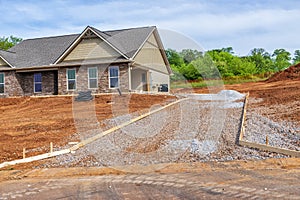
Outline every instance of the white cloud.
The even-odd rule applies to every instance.
[[[145,2],[145,1],[114,0],[108,1],[62,1],[58,0],[54,1],[10,1],[0,0],[0,5],[4,17],[0,22],[0,36],[14,35],[25,38],[75,33],[79,33],[88,25],[94,26],[101,30],[124,28],[139,26],[156,25],[160,28],[174,30],[192,38],[202,45],[207,49],[216,48],[220,48],[231,45],[238,54],[246,54],[254,47],[263,47],[270,51],[276,48],[286,48],[291,51],[297,48],[300,49],[300,42],[298,35],[300,28],[298,25],[300,18],[300,2],[292,0],[281,1],[279,0],[268,0],[262,1],[258,0],[248,1],[244,0],[240,1],[228,0],[192,0],[190,1],[178,0],[173,1],[169,0],[161,1],[157,0]]]

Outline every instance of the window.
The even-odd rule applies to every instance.
[[[34,73],[34,91],[35,93],[39,93],[42,92],[42,74],[40,73]]]
[[[4,73],[0,73],[0,94],[3,94],[4,92],[4,87],[5,83],[4,78],[5,80],[4,75]]]
[[[98,71],[96,67],[92,67],[94,68],[88,68],[88,74],[89,88],[97,88],[98,86]]]
[[[113,67],[109,67],[109,87],[112,88],[118,88],[119,86],[119,67],[117,66],[111,66]]]
[[[67,89],[70,90],[75,90],[76,88],[76,70],[74,69],[67,69]]]

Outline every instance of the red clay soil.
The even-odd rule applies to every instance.
[[[300,80],[300,63],[296,64],[298,65],[294,65],[286,69],[286,70],[275,73],[274,75],[267,80],[267,82],[271,82],[287,80]]]
[[[273,118],[271,119],[279,122],[279,121],[283,120],[288,121],[292,121],[300,124],[300,80],[283,80],[279,81],[267,82],[265,81],[248,83],[229,85],[225,85],[225,89],[230,90],[235,90],[240,92],[245,93],[249,92],[251,97],[262,99],[263,100],[251,105],[253,107],[263,107],[268,108],[268,112],[263,113],[265,116]],[[207,88],[194,88],[192,91],[196,93],[206,93],[208,92]],[[185,92],[185,90],[181,90],[180,92]]]
[[[27,156],[30,156],[39,154],[49,152],[50,141],[54,143],[54,147],[58,147],[67,144],[76,132],[72,109],[73,97],[57,97],[39,98],[22,97],[18,98],[4,98],[0,99],[0,111],[1,115],[0,134],[0,163],[8,161],[22,158],[22,152],[24,147],[28,151]],[[95,97],[96,116],[99,122],[106,119],[120,115],[140,111],[146,112],[153,105],[157,104],[162,105],[166,104],[170,101],[174,100],[175,97],[167,95],[149,95],[134,94],[130,95],[115,96],[109,95],[100,95]]]
[[[0,163],[6,161],[18,159],[22,158],[22,151],[24,147],[29,151],[28,156],[49,152],[49,143],[53,142],[55,148],[64,145],[72,139],[73,139],[76,132],[72,109],[72,97],[31,98],[27,97],[21,98],[6,98],[0,99],[0,111],[1,115],[0,134]],[[255,107],[264,107],[268,109],[267,117],[271,117],[276,120],[284,120],[300,123],[300,80],[283,80],[281,81],[248,83],[231,85],[226,85],[225,88],[236,90],[243,93],[250,92],[250,97],[261,98],[261,101],[250,106]],[[123,95],[122,97],[107,95],[99,95],[95,99],[96,116],[99,122],[105,119],[118,115],[148,110],[153,104],[166,104],[175,98],[171,96],[157,95],[134,95]],[[200,93],[208,92],[207,88],[195,88],[193,89],[184,89],[179,92],[185,91]]]

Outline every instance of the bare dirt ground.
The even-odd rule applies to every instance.
[[[125,173],[123,167],[118,170],[118,168],[99,167],[95,168],[56,168],[50,169],[20,170],[0,171],[0,199],[108,199],[290,199],[299,199],[300,191],[299,178],[300,174],[299,163],[299,159],[274,159],[251,161],[236,161],[216,163],[186,163],[144,166],[127,166],[141,170],[135,174]]]
[[[22,145],[26,145],[27,149],[32,149],[44,146],[40,152],[32,152],[31,155],[34,153],[49,152],[49,143],[52,141],[57,147],[62,146],[68,142],[79,138],[76,138],[72,109],[72,98],[60,97],[48,98],[32,99],[24,98],[12,99],[20,102],[21,106],[10,107],[10,119],[16,116],[15,112],[20,113],[17,109],[22,109],[24,112],[13,120],[27,120],[29,128],[26,135],[17,137],[9,136],[10,140],[6,139],[2,140],[2,151],[9,149],[7,155],[0,153],[5,157],[2,161],[22,158]],[[299,123],[300,81],[290,80],[292,81],[283,80],[285,81],[248,83],[232,85],[226,85],[225,89],[233,89],[243,93],[250,92],[250,97],[254,99],[250,102],[248,110],[254,112],[258,111],[265,116],[279,122],[284,121]],[[100,122],[107,118],[129,113],[126,105],[129,99],[131,103],[129,107],[130,112],[134,112],[142,110],[147,111],[154,104],[167,104],[175,98],[171,96],[160,96],[132,95],[131,97],[117,98],[113,98],[109,96],[98,96],[96,99],[96,112],[97,120]],[[111,147],[115,146],[125,148],[121,152],[127,152],[122,159],[127,156],[131,159],[128,152],[141,153],[153,152],[160,145],[164,145],[168,140],[165,136],[170,135],[176,138],[176,134],[169,131],[178,126],[180,121],[172,112],[176,112],[175,107],[170,110],[171,124],[166,126],[167,132],[162,129],[162,133],[143,142],[144,139],[132,140],[127,133],[118,132],[94,145],[102,147],[104,152],[109,151],[110,143],[112,143]],[[234,133],[231,135],[226,134],[220,138],[224,144],[217,154],[207,157],[202,157],[196,158],[188,152],[184,156],[184,160],[188,159],[194,162],[198,160],[227,159],[245,159],[238,154],[246,155],[246,153],[241,153],[244,149],[235,145],[235,139],[238,128],[238,122],[241,113],[240,108],[227,111],[228,117],[226,124],[231,124],[234,119],[233,128],[231,125],[224,130],[229,133]],[[122,154],[115,149],[114,159],[110,156],[100,154],[95,159],[94,152],[81,150],[79,151],[82,155],[78,159],[68,158],[53,160],[53,159],[14,166],[12,167],[16,169],[35,168],[36,166],[51,167],[60,167],[61,163],[70,162],[65,165],[70,167],[83,166],[97,166],[110,163],[110,160],[116,160],[123,161],[117,156]],[[267,153],[247,150],[251,157],[277,157]],[[11,129],[15,131],[15,124],[6,118],[4,118],[5,122],[1,128],[7,130]],[[59,126],[48,126],[49,130],[40,125],[36,126],[36,119],[40,124],[47,123],[51,120],[55,121]],[[187,117],[196,116],[198,111],[203,112],[195,108],[193,112],[187,113]],[[207,89],[192,89],[192,91],[198,93],[206,93]],[[5,102],[11,102],[7,99],[3,99],[4,107],[1,108],[5,110]],[[190,90],[184,89],[179,92],[191,92]],[[205,124],[206,119],[204,119],[206,115],[202,115],[202,120]],[[299,141],[293,141],[295,145],[299,146]],[[144,125],[146,131],[147,120],[145,120]],[[124,106],[122,109],[123,104],[116,101],[124,101]],[[59,131],[63,125],[65,131]],[[185,128],[192,128],[188,123]],[[112,102],[115,102],[118,107],[117,109]],[[162,157],[152,158],[158,160],[164,157]],[[123,135],[120,141],[119,134]],[[103,163],[104,157],[108,159]],[[32,108],[36,111],[29,112]],[[184,104],[180,108],[185,109]],[[89,149],[95,149],[92,145]],[[122,144],[127,144],[127,146],[123,147]],[[51,112],[51,116],[46,114]],[[105,122],[100,124],[105,126]],[[206,131],[202,127],[200,130]],[[238,153],[234,157],[234,152]],[[38,114],[39,118],[34,117]],[[156,152],[155,156],[160,155]],[[112,110],[118,110],[117,113]],[[35,143],[31,141],[40,141]],[[8,128],[5,124],[9,124]],[[56,163],[53,165],[48,163]],[[48,107],[49,112],[46,112]],[[207,110],[208,114],[211,112]],[[178,143],[179,146],[183,144]],[[6,132],[5,136],[8,137]]]
[[[250,92],[250,97],[261,99],[261,101],[254,102],[250,106],[254,108],[262,107],[269,108],[269,112],[263,114],[270,117],[276,121],[284,120],[291,121],[298,123],[300,122],[300,80],[280,80],[275,82],[264,81],[258,82],[229,85],[225,85],[225,89],[238,91],[242,93]],[[186,93],[190,92],[201,93],[207,93],[210,91],[206,88],[196,88],[192,89],[186,89],[176,90],[176,93]]]
[[[244,152],[245,148],[235,145],[235,134],[222,136],[221,141],[226,142],[216,155],[211,154],[207,162],[201,163],[198,158],[194,160],[189,158],[191,162],[167,163],[145,165],[139,156],[140,165],[123,165],[119,167],[108,168],[102,163],[95,164],[104,157],[93,157],[93,152],[86,152],[82,149],[75,153],[83,156],[76,160],[69,160],[73,155],[63,161],[71,161],[66,164],[56,159],[51,159],[8,167],[0,170],[0,198],[24,198],[39,199],[46,196],[54,198],[85,198],[120,199],[127,198],[131,199],[160,198],[185,199],[299,199],[299,159],[281,157],[264,160],[258,159],[250,160],[218,161],[223,155],[230,156],[234,155],[235,150]],[[68,142],[78,138],[77,131],[74,122],[74,112],[72,112],[72,97],[56,97],[54,98],[24,98],[0,99],[0,109],[3,114],[1,119],[3,123],[0,126],[0,153],[2,161],[10,160],[22,157],[22,149],[24,145],[29,149],[38,149],[40,152],[31,152],[31,155],[49,151],[49,143],[53,142],[57,147],[64,145]],[[256,112],[277,122],[287,121],[299,124],[300,120],[300,80],[280,80],[230,85],[226,85],[225,89],[232,89],[243,93],[250,92],[249,112]],[[148,111],[155,104],[167,104],[175,99],[175,96],[147,95],[133,95],[122,98],[114,98],[108,95],[96,96],[95,103],[96,117],[102,128],[108,128],[106,119],[120,115],[136,112],[140,113]],[[162,139],[167,142],[166,138],[153,137],[153,141],[141,142],[143,138],[131,143],[124,143],[131,147],[125,149],[127,153],[134,151],[142,155],[153,150],[149,149]],[[228,110],[228,125],[232,120],[237,127],[228,127],[226,132],[231,132],[238,129],[238,124],[241,108]],[[252,157],[259,156],[264,158],[277,157],[269,153],[252,150],[246,150]],[[176,107],[171,107],[169,117],[176,128],[176,123],[181,121],[176,114]],[[116,140],[122,132],[99,143],[103,146],[106,141],[115,140],[121,147],[124,142]],[[207,93],[207,89],[185,89],[175,93],[189,92]],[[108,160],[120,159],[117,154],[107,154]],[[198,113],[199,108],[185,114],[191,118]],[[58,163],[58,168],[49,169],[53,163]],[[187,123],[188,127],[180,127],[184,130],[192,128]],[[195,108],[195,102],[191,101],[189,105]],[[155,160],[164,158],[159,154],[154,154],[158,156]],[[144,125],[151,122],[146,120],[141,124]],[[162,133],[173,135],[170,131],[163,132]],[[205,122],[205,114],[200,119]],[[167,125],[167,130],[174,125]],[[130,136],[124,135],[123,140]],[[36,169],[37,165],[41,169]],[[190,157],[189,153],[185,156]],[[77,109],[81,109],[80,105]]]
[[[0,129],[0,162],[22,158],[22,149],[26,147],[26,155],[30,156],[49,152],[49,143],[53,142],[56,149],[65,145],[69,142],[83,139],[82,132],[91,126],[104,128],[104,130],[113,126],[107,119],[120,116],[120,120],[129,121],[125,114],[134,113],[138,115],[149,110],[155,104],[163,105],[175,100],[176,96],[164,95],[142,95],[132,94],[116,98],[112,95],[97,95],[93,103],[96,110],[85,110],[87,103],[74,103],[72,97],[33,98],[32,97],[0,99],[1,124]],[[256,118],[251,118],[254,112],[273,120],[269,126],[274,126],[273,122],[289,122],[300,125],[300,80],[296,78],[289,79],[291,72],[293,76],[298,73],[298,68],[291,68],[263,82],[226,85],[225,89],[235,90],[243,93],[249,92],[251,97],[249,106],[250,116],[248,120],[252,123]],[[176,140],[179,128],[182,132],[193,134],[193,130],[198,128],[198,132],[206,132],[207,124],[212,123],[208,115],[213,112],[194,101],[189,101],[186,105],[182,104],[171,108],[165,114],[168,119],[164,127],[149,143],[149,138],[134,139],[123,131],[113,134],[111,138],[107,137],[95,146],[102,146],[104,151],[115,145],[125,152],[146,153],[156,151],[160,146],[168,144],[178,147],[190,141],[190,137],[182,138],[182,134],[179,133],[180,140]],[[231,124],[224,128],[220,143],[224,144],[212,159],[220,160],[243,159],[244,151],[235,145],[235,138],[239,128],[240,108],[227,110],[226,124]],[[101,166],[102,155],[95,159],[94,147],[90,146],[88,152],[79,152],[82,156],[72,161],[71,167],[81,166]],[[209,93],[207,88],[173,90],[174,93]],[[145,127],[144,131],[157,129],[158,125],[152,128],[147,126],[152,119],[141,120],[140,126]],[[254,151],[247,151],[251,157],[266,158],[270,156]],[[32,167],[43,164],[47,160],[37,163],[30,163],[17,166],[21,168]],[[179,109],[186,109],[186,119],[191,118],[188,123],[182,123],[183,116]],[[297,137],[298,128],[293,125],[288,131],[292,129],[293,138]],[[200,157],[192,161],[203,160],[211,160],[213,157]],[[162,123],[162,116],[157,116],[154,124]],[[90,120],[90,115],[94,112],[96,119],[96,124]],[[253,129],[261,126],[264,121],[249,127]],[[200,125],[197,119],[200,111],[202,114]],[[293,141],[293,145],[299,146],[300,141]],[[117,156],[122,154],[117,152],[115,159],[122,161]],[[275,126],[281,128],[280,133],[285,131],[282,127],[275,124]],[[75,120],[78,114],[82,123]],[[171,140],[165,136],[172,135]],[[203,140],[200,136],[195,135],[198,139]],[[61,166],[61,162],[53,166]],[[68,157],[63,161],[70,161]],[[214,114],[223,114],[218,111]],[[190,157],[190,152],[185,156]],[[78,128],[78,124],[84,125]],[[169,159],[163,162],[170,162]],[[237,155],[232,154],[237,151]],[[75,110],[79,111],[76,115]],[[124,136],[119,137],[120,133]],[[157,158],[165,158],[160,156]],[[87,163],[94,163],[93,165]]]
[[[6,161],[18,159],[22,158],[23,148],[26,148],[27,156],[37,155],[43,153],[48,152],[52,141],[55,147],[63,146],[72,139],[77,130],[75,126],[72,107],[73,103],[73,97],[60,97],[38,98],[22,97],[20,98],[6,98],[0,99],[0,111],[1,115],[0,134],[0,163]],[[139,94],[125,95],[115,99],[113,95],[102,95],[96,96],[94,101],[97,120],[100,121],[126,113],[140,112],[140,113],[148,111],[150,107],[156,104],[163,105],[173,101],[175,97],[167,95],[145,95]],[[117,109],[119,112],[112,112]],[[113,101],[118,101],[117,103]]]

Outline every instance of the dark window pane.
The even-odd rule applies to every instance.
[[[41,73],[35,73],[34,76],[34,82],[42,82],[42,77]]]
[[[89,82],[89,88],[97,88],[97,79],[90,79]]]
[[[96,78],[97,76],[97,68],[89,68],[89,78]]]
[[[76,69],[72,70],[67,70],[68,72],[68,79],[75,79],[75,73],[76,75],[75,70]]]
[[[4,84],[0,84],[0,93],[4,93]]]
[[[71,90],[76,89],[76,85],[75,82],[76,84],[75,80],[69,80],[68,83],[68,90]]]
[[[4,73],[0,74],[0,83],[4,83],[4,74],[2,74]]]
[[[110,86],[111,88],[115,88],[119,87],[118,78],[110,78]]]
[[[110,70],[110,77],[114,77],[118,76],[119,71],[118,68],[119,67],[111,67]]]
[[[42,84],[40,83],[35,83],[35,92],[41,92],[42,90]]]

